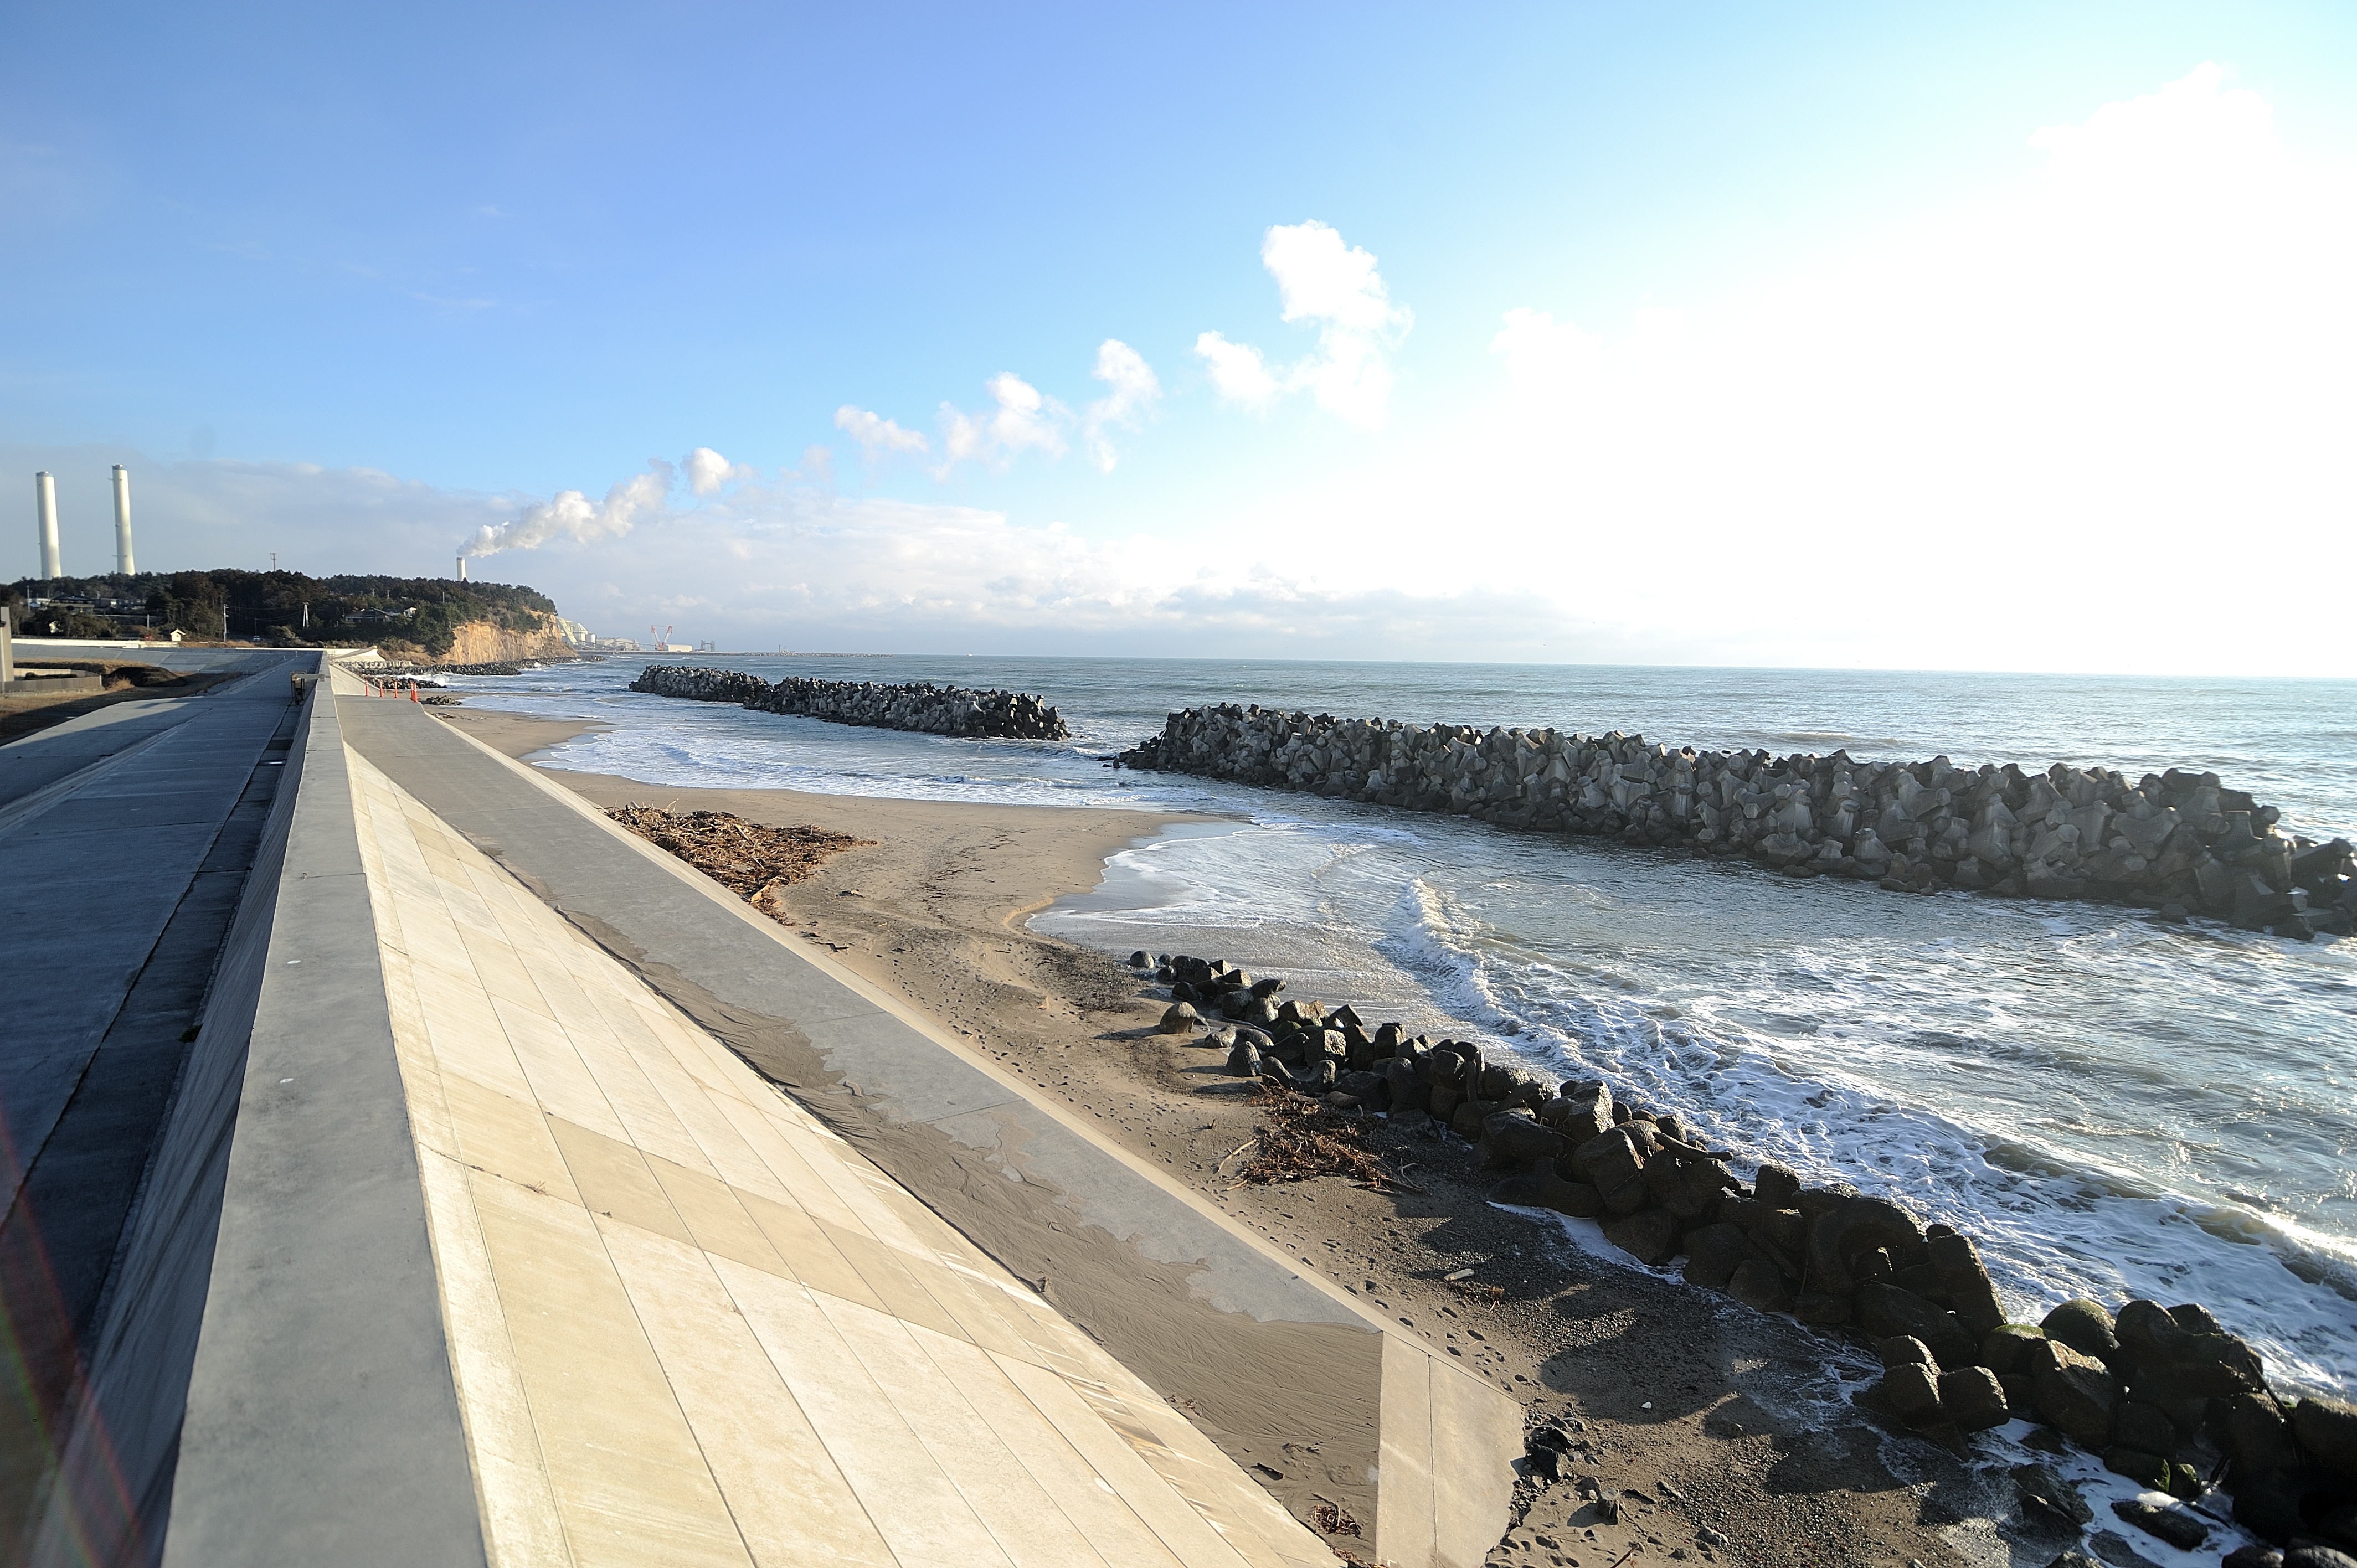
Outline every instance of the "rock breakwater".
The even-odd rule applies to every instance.
[[[1930,892],[1953,886],[2008,896],[2108,901],[2209,915],[2287,936],[2348,935],[2357,916],[2357,855],[2345,839],[2320,843],[2278,832],[2279,812],[2209,774],[2176,769],[2136,780],[2102,768],[1953,766],[1945,756],[1917,763],[1862,762],[1839,750],[1828,756],[1672,748],[1634,735],[1575,736],[1555,731],[1412,725],[1225,704],[1172,712],[1162,733],[1119,755],[1114,766],[1186,773],[1411,810],[1462,814],[1502,826],[1591,836],[1751,860],[1796,876],[1831,875],[1874,882],[1894,891]]]
[[[604,655],[569,653],[561,655],[536,656],[524,660],[460,663],[445,661],[415,662],[380,660],[346,661],[344,668],[362,676],[513,676],[556,669],[563,666],[603,662]]]
[[[1556,1080],[1458,1040],[1408,1035],[1399,1023],[1369,1024],[1351,1008],[1286,996],[1281,977],[1256,978],[1225,961],[1139,952],[1130,963],[1168,998],[1160,1032],[1224,1052],[1228,1073],[1316,1101],[1329,1113],[1440,1126],[1461,1164],[1487,1171],[1492,1203],[1597,1220],[1609,1242],[1645,1266],[1679,1268],[1686,1283],[1870,1345],[1885,1371],[1862,1402],[1887,1423],[1966,1454],[1972,1434],[2027,1419],[2149,1489],[2136,1504],[2114,1509],[2123,1521],[2182,1548],[2203,1543],[2224,1513],[2289,1554],[2287,1565],[2330,1563],[2330,1552],[2357,1551],[2357,1408],[2337,1398],[2280,1399],[2269,1387],[2261,1356],[2197,1304],[2064,1302],[2033,1323],[2013,1321],[1971,1239],[1895,1201],[1839,1186],[1813,1187],[1775,1164],[1739,1176],[1729,1153],[1703,1146],[1671,1108],[1630,1103],[1601,1079]],[[2035,1466],[2023,1486],[2025,1511],[2076,1530],[2090,1524],[2085,1504],[2050,1472]],[[1532,1447],[1532,1466],[1551,1476],[1556,1456]]]
[[[753,711],[807,716],[842,724],[956,736],[1053,740],[1069,738],[1071,733],[1056,709],[1032,694],[998,691],[976,691],[922,682],[895,684],[840,682],[794,677],[773,682],[743,672],[672,665],[651,665],[629,686],[631,691],[698,701],[732,703]]]

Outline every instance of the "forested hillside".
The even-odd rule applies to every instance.
[[[462,626],[480,625],[522,638],[553,637],[556,606],[546,596],[525,585],[355,575],[319,579],[292,571],[221,570],[17,580],[4,591],[21,635],[92,639],[135,638],[178,629],[189,638],[249,639],[285,645],[404,644],[436,657],[447,652]]]

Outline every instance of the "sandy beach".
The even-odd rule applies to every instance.
[[[547,773],[597,805],[724,810],[763,823],[813,825],[876,842],[838,854],[778,900],[799,939],[933,1016],[999,1063],[1207,1197],[1311,1269],[1455,1355],[1543,1417],[1577,1424],[1572,1480],[1525,1490],[1530,1509],[1491,1561],[1598,1567],[1660,1557],[1760,1564],[2007,1562],[2007,1548],[1979,1519],[2011,1509],[2010,1487],[1991,1487],[1922,1442],[1890,1439],[1839,1400],[1827,1369],[1840,1348],[1801,1326],[1582,1251],[1566,1234],[1489,1206],[1488,1181],[1427,1128],[1383,1127],[1373,1142],[1417,1192],[1384,1195],[1333,1178],[1266,1187],[1234,1184],[1232,1157],[1252,1140],[1258,1117],[1217,1054],[1150,1032],[1168,999],[1105,955],[1028,932],[1023,920],[1058,898],[1095,886],[1106,855],[1183,816],[1109,811],[912,801],[756,789],[700,790],[550,768]],[[438,715],[504,753],[525,760],[595,726],[453,706]]]

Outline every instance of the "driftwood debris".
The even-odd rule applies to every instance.
[[[775,826],[749,822],[728,812],[705,811],[674,813],[657,807],[631,803],[607,812],[614,821],[713,877],[774,918],[791,921],[772,901],[778,889],[813,875],[825,861],[847,849],[868,846],[875,843],[809,825]]]

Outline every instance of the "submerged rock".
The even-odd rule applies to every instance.
[[[2113,1511],[2119,1519],[2186,1552],[2199,1547],[2208,1539],[2209,1528],[2188,1509],[2134,1498],[2114,1502]]]

